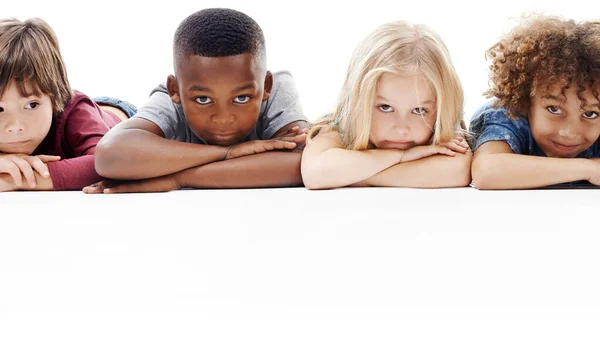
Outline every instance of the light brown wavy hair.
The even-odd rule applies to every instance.
[[[563,94],[570,85],[575,84],[578,89],[578,96],[582,101],[582,107],[586,104],[580,94],[590,88],[597,100],[600,87],[600,21],[577,22],[556,17],[536,14],[522,17],[519,25],[486,52],[487,59],[491,60],[490,71],[490,88],[485,93],[487,98],[498,98],[494,106],[507,108],[510,118],[526,117],[529,112],[532,96],[546,93],[552,85],[561,84]]]
[[[69,83],[64,62],[60,52],[57,38],[51,27],[44,21],[38,18],[32,18],[25,21],[14,19],[8,19],[0,20],[0,98],[4,93],[11,81],[15,81],[21,95],[25,96],[47,94],[51,99],[55,116],[61,113],[72,98],[73,93]],[[32,92],[27,92],[26,85],[31,87]]]

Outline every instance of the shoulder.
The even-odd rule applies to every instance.
[[[471,148],[476,151],[478,147],[487,142],[492,141],[503,141],[509,144],[514,153],[526,153],[528,147],[530,132],[528,120],[523,117],[516,119],[508,117],[506,108],[494,106],[495,101],[493,100],[486,103],[476,111],[471,119],[469,127]]]
[[[75,119],[87,119],[91,116],[96,116],[100,117],[100,109],[96,103],[92,99],[86,95],[78,91],[74,91],[73,97],[69,103],[65,108],[59,115],[59,118],[57,119],[57,123],[65,122]]]
[[[295,80],[289,71],[278,71],[273,73],[273,86],[272,90],[271,95],[276,95],[282,93],[293,93],[295,94],[297,90]]]

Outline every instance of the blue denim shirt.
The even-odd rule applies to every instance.
[[[505,141],[510,147],[515,154],[519,154],[539,156],[547,156],[534,140],[530,129],[528,120],[524,117],[514,120],[509,119],[506,115],[506,109],[493,107],[494,100],[488,102],[476,111],[471,120],[469,129],[472,134],[470,144],[472,151],[476,151],[479,146],[489,141]],[[600,137],[592,146],[579,154],[577,158],[600,158]]]

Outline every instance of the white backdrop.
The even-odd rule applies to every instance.
[[[598,267],[600,232],[597,219],[599,190],[517,191],[488,192],[471,189],[421,190],[384,188],[311,191],[301,188],[268,190],[204,190],[138,195],[85,195],[80,192],[28,192],[0,194],[0,337],[41,336],[390,336],[600,336],[600,273]],[[577,1],[506,1],[498,8],[490,1],[473,5],[457,2],[429,1],[332,5],[324,2],[272,3],[253,1],[165,1],[136,6],[120,0],[93,5],[46,1],[2,1],[1,14],[22,19],[37,15],[47,20],[57,31],[73,86],[89,95],[114,95],[141,105],[151,89],[171,72],[171,39],[177,24],[189,14],[201,8],[217,6],[237,8],[256,18],[266,34],[270,69],[290,69],[296,78],[307,117],[314,119],[331,107],[338,93],[351,51],[359,40],[380,23],[400,19],[427,23],[438,29],[450,48],[467,94],[467,114],[484,101],[481,95],[488,83],[484,52],[510,24],[509,19],[533,8],[582,20],[600,12]]]
[[[142,104],[153,87],[172,73],[172,36],[178,24],[188,15],[200,9],[210,7],[228,7],[243,11],[255,19],[263,29],[267,43],[268,65],[271,70],[289,69],[296,78],[306,115],[312,120],[331,109],[340,89],[352,50],[363,37],[382,23],[401,19],[430,25],[439,32],[449,48],[465,89],[467,104],[465,113],[467,117],[485,100],[481,94],[487,88],[487,64],[483,52],[494,43],[503,32],[507,32],[514,23],[511,19],[532,11],[561,15],[578,20],[600,17],[598,7],[592,8],[593,2],[554,0],[517,0],[491,1],[448,1],[436,0],[414,1],[390,1],[372,0],[347,4],[324,1],[241,1],[223,0],[183,1],[179,0],[138,2],[108,0],[94,5],[63,1],[31,0],[27,1],[3,1],[0,16],[12,16],[23,19],[33,16],[40,16],[50,23],[57,33],[73,87],[89,95],[112,95],[128,100],[137,105]]]

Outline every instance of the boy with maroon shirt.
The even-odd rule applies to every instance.
[[[50,26],[41,19],[34,18],[23,22],[15,19],[0,20],[0,191],[27,190],[79,190],[83,187],[102,180],[94,168],[94,152],[97,143],[109,129],[135,113],[135,107],[121,101],[105,98],[101,99],[103,109],[86,95],[71,89],[56,37]]]

